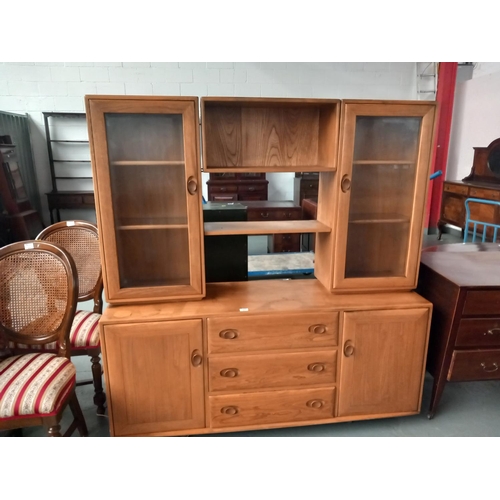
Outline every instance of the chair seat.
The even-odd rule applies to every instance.
[[[69,394],[75,386],[76,378],[76,369],[68,358],[59,357],[51,353],[31,353],[10,357],[0,362],[0,419],[4,419],[24,417],[47,417],[57,414]]]
[[[101,317],[101,314],[85,311],[77,311],[73,320],[70,335],[70,343],[71,351],[97,348],[100,346],[99,335],[99,329],[98,324]],[[57,346],[55,342],[42,345],[28,345],[10,342],[8,347],[15,349],[27,349],[45,352],[57,352]]]

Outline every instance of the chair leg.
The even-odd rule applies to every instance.
[[[50,426],[48,429],[48,433],[49,437],[62,437],[61,432],[61,426],[58,424],[57,424]]]
[[[97,355],[91,355],[92,369],[93,380],[95,392],[94,399],[93,398],[94,403],[97,407],[97,415],[105,415],[105,408],[106,396],[103,390],[102,379],[102,367],[100,361],[100,357],[97,353]]]
[[[74,392],[69,401],[69,405],[74,418],[77,423],[77,427],[79,432],[82,437],[88,437],[88,430],[86,424],[86,422],[76,395]]]

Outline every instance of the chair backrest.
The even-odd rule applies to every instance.
[[[467,243],[470,224],[472,224],[472,237],[471,242],[475,242],[477,236],[478,226],[482,233],[482,243],[486,242],[486,239],[489,232],[492,236],[492,242],[497,241],[497,235],[500,225],[490,222],[493,220],[497,220],[497,212],[500,216],[500,210],[496,207],[500,207],[500,202],[496,201],[476,198],[469,198],[465,200],[465,206],[466,214],[464,230],[464,238],[463,242]],[[476,215],[471,215],[471,202],[476,208]]]
[[[90,300],[94,300],[94,312],[102,314],[102,298],[103,284],[101,262],[99,250],[99,238],[97,226],[87,221],[75,220],[77,221],[64,221],[53,224],[45,229],[35,239],[47,241],[58,244],[66,250],[73,257],[77,269],[79,286],[79,302]]]
[[[33,240],[28,240],[8,245],[0,249],[0,332],[9,340],[19,344],[38,345],[54,342],[58,343],[58,355],[69,357],[69,334],[77,303],[78,287],[76,266],[70,255],[62,248],[52,243]]]

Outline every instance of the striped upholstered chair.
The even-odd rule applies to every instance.
[[[77,310],[72,323],[70,339],[71,356],[82,355],[87,355],[91,357],[92,380],[78,381],[77,385],[94,383],[94,403],[97,407],[97,415],[104,415],[106,398],[103,388],[102,377],[102,368],[100,359],[99,322],[102,313],[103,305],[102,297],[103,291],[103,284],[99,246],[98,230],[95,224],[85,221],[65,221],[56,223],[43,230],[35,239],[56,243],[68,251],[75,261],[78,275],[79,287],[78,302],[93,300],[93,312]]]
[[[78,290],[76,267],[71,257],[61,248],[50,243],[37,241],[23,241],[0,248],[0,333],[10,342],[41,346],[56,342],[58,347],[56,353],[38,352],[8,356],[0,361],[0,429],[19,429],[30,426],[45,425],[50,436],[61,436],[60,422],[64,409],[69,405],[74,419],[64,435],[71,435],[76,428],[82,436],[88,435],[86,424],[75,393],[76,370],[69,357],[68,343],[72,320],[76,309]]]

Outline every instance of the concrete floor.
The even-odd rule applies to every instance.
[[[427,409],[429,404],[432,386],[432,378],[428,373],[425,378],[421,413],[415,416],[372,420],[334,424],[234,433],[217,434],[212,436],[255,437],[428,437],[500,437],[499,417],[500,413],[500,381],[448,383],[434,417],[431,421],[427,417]],[[109,437],[108,416],[96,416],[93,401],[93,385],[85,385],[77,388],[77,395],[84,414],[91,437]],[[441,244],[461,242],[460,237],[445,233],[440,242],[435,235],[425,236],[423,247]],[[77,367],[78,379],[90,379],[90,360],[85,357],[72,358]],[[24,429],[24,435],[36,437],[46,435],[43,428]],[[64,429],[72,419],[67,409],[62,424]],[[1,432],[0,437],[7,433]]]

